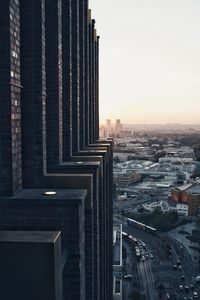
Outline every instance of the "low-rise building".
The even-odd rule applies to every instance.
[[[175,211],[181,216],[188,216],[188,205],[184,203],[180,202],[181,203],[176,203],[172,201],[168,200],[170,201],[163,201],[155,202],[148,204],[144,204],[143,207],[146,210],[152,212],[157,208],[159,208],[163,211],[162,212],[166,213],[170,211]]]
[[[172,189],[172,198],[175,202],[179,203],[181,202],[188,205],[188,215],[191,216],[197,216],[199,215],[200,203],[200,181],[198,181],[193,183],[192,183],[178,187]]]
[[[184,203],[180,203],[182,202],[176,204],[177,210],[178,215],[187,216],[188,216],[188,205]]]
[[[130,130],[124,130],[120,131],[120,134],[121,138],[130,137],[132,136],[132,131]]]
[[[113,180],[115,184],[124,185],[128,185],[132,183],[139,182],[141,179],[141,173],[133,171],[123,170],[122,171],[114,172],[113,176]]]

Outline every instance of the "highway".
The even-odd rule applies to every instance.
[[[123,243],[127,251],[127,272],[128,274],[132,274],[135,278],[136,277],[135,270],[137,271],[137,275],[139,279],[140,285],[140,290],[144,290],[146,295],[146,300],[157,300],[157,295],[155,287],[154,276],[152,270],[152,264],[153,260],[149,259],[147,259],[144,261],[136,261],[134,250],[134,248],[127,245],[128,244],[126,241]],[[127,283],[123,284],[125,290],[123,294],[123,299],[128,300],[128,296],[130,291],[131,291],[131,287],[129,283]],[[132,230],[124,223],[123,225],[123,229],[127,232],[131,233]],[[131,263],[132,264],[132,268],[130,268]]]
[[[127,226],[126,222],[122,220],[115,220],[123,224],[123,231],[134,236],[139,240],[146,242],[148,253],[153,253],[153,259],[149,259],[144,261],[137,262],[134,256],[134,247],[132,247],[132,251],[133,255],[129,258],[129,265],[132,258],[132,273],[134,278],[132,282],[132,286],[136,287],[137,280],[136,279],[135,268],[137,271],[137,275],[140,284],[139,287],[140,290],[144,290],[146,294],[147,300],[156,300],[160,299],[157,295],[161,294],[166,296],[166,292],[170,294],[172,299],[181,300],[185,298],[189,299],[190,296],[192,298],[193,290],[186,291],[184,286],[194,285],[194,290],[200,294],[200,286],[196,285],[194,279],[198,274],[194,271],[194,267],[188,254],[186,250],[178,244],[171,238],[169,238],[169,242],[171,246],[172,252],[171,257],[167,258],[163,258],[163,249],[158,247],[158,240],[156,237],[149,234],[141,230]],[[177,263],[179,259],[182,267],[181,270],[174,270],[173,265]],[[165,288],[161,291],[158,289],[161,284]],[[184,276],[185,280],[183,282],[180,276]],[[183,289],[181,290],[178,285],[183,285]],[[126,300],[131,298],[122,298]],[[130,273],[130,267],[128,271]],[[128,292],[126,296],[128,297]]]
[[[155,289],[155,285],[154,278],[152,271],[151,260],[146,260],[145,262],[141,261],[137,263],[138,271],[142,284],[143,282],[143,286],[147,299],[148,300],[156,300],[157,298],[157,294]]]

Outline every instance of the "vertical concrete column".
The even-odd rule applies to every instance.
[[[113,242],[111,237],[113,233],[113,144],[111,139],[111,147],[109,160],[108,164],[109,166],[109,172],[108,199],[109,199],[108,204],[108,217],[109,227],[108,232],[109,240],[108,238],[109,250],[108,249],[109,253],[108,252],[109,259],[109,277],[108,299],[112,299],[112,295],[113,279]]]
[[[88,0],[85,0],[85,28],[84,32],[85,38],[84,40],[85,44],[85,146],[89,145],[89,136],[90,128],[89,109],[89,99],[90,95],[89,86],[89,26],[91,18],[91,12],[88,8]]]
[[[45,0],[20,0],[21,20],[21,69],[23,90],[22,93],[22,161],[23,171],[23,187],[28,188],[41,186],[43,183],[43,175],[46,170],[46,80],[45,57]]]
[[[92,72],[93,68],[92,57],[92,21],[90,18],[89,27],[89,60],[88,64],[89,66],[89,144],[92,144],[93,142],[93,125],[94,121],[93,116],[93,83]]]
[[[67,161],[71,157],[72,153],[72,9],[71,4],[72,0],[63,0],[62,3],[62,79],[63,83],[62,84],[63,90],[62,94],[63,104],[63,161]]]
[[[52,232],[36,231],[0,231],[0,260],[1,264],[0,275],[1,284],[0,295],[1,299],[14,299],[27,300],[25,299],[34,300],[63,300],[62,283],[61,249],[61,233],[56,231]]]
[[[80,58],[79,54],[80,50],[79,35],[79,0],[73,0],[72,3],[72,141],[72,150],[73,154],[74,154],[78,152],[80,147],[79,143],[80,139],[80,117],[79,113],[80,107]]]
[[[96,20],[92,19],[89,24],[89,125],[90,123],[89,130],[89,143],[91,144],[95,142],[96,128],[96,116],[95,112],[96,102],[95,103],[96,94],[95,90],[96,84],[95,73],[96,75],[95,64],[95,59],[96,55],[95,48],[96,34],[95,25],[95,21]]]
[[[46,1],[45,27],[46,29],[46,88],[47,92],[46,105],[46,121],[47,137],[46,141],[47,151],[47,170],[51,170],[63,161],[63,135],[62,130],[63,126],[62,95],[62,0],[56,1]]]
[[[85,93],[85,43],[85,26],[87,26],[87,24],[85,18],[85,0],[81,0],[80,2],[79,0],[79,50],[80,70],[80,86],[79,90],[80,100],[79,110],[80,122],[81,126],[80,127],[80,149],[84,149],[85,143]]]
[[[21,85],[20,62],[20,19],[19,2],[12,0],[6,0],[1,3],[0,18],[0,38],[1,42],[0,49],[0,97],[1,101],[0,108],[0,181],[0,195],[11,195],[19,191],[22,186],[21,146]]]
[[[99,41],[100,37],[98,36],[96,37],[95,46],[95,128],[95,140],[99,140]]]
[[[91,44],[92,52],[91,56],[92,62],[91,60],[92,65],[91,74],[91,88],[92,92],[91,97],[91,110],[93,122],[92,131],[92,143],[96,142],[95,141],[96,122],[95,107],[96,107],[95,88],[95,44],[96,36],[95,21],[96,20],[92,19],[92,33],[91,40],[92,46]]]

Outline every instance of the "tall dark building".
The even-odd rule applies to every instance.
[[[96,33],[95,22],[91,17],[91,12],[88,8],[88,0],[59,0],[55,1],[35,0],[3,0],[0,6],[0,35],[5,44],[0,46],[0,52],[4,60],[0,62],[0,98],[4,100],[1,104],[0,120],[0,209],[4,217],[0,225],[0,230],[61,231],[62,265],[62,291],[56,300],[67,299],[112,300],[112,140],[99,141],[99,38]],[[14,298],[21,297],[20,291],[16,292]]]
[[[46,116],[46,69],[45,65],[46,59],[45,51],[46,47],[45,22],[45,0],[29,0],[31,1],[20,0],[21,40],[21,63],[22,93],[21,102],[22,100],[22,160],[23,188],[34,188],[42,185],[43,174],[46,170]]]
[[[22,187],[22,177],[21,154],[21,85],[20,62],[20,22],[19,1],[12,0],[10,1],[2,1],[0,12],[0,36],[2,43],[0,47],[0,53],[1,57],[0,64],[0,109],[0,195],[11,195],[19,191]]]

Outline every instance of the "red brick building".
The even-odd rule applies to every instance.
[[[182,202],[187,204],[188,206],[188,215],[191,216],[195,216],[199,215],[200,201],[200,182],[197,182],[193,184],[188,184],[178,188],[173,188],[172,191],[172,199],[176,202]]]

